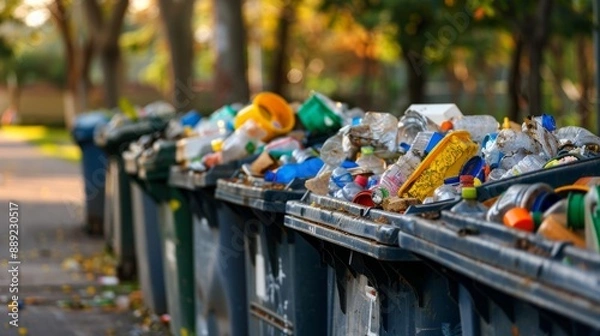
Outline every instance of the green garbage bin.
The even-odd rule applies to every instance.
[[[104,149],[108,156],[108,168],[106,176],[104,230],[108,244],[112,249],[117,260],[119,278],[126,280],[135,278],[137,273],[136,269],[135,246],[133,227],[133,219],[131,209],[131,191],[129,181],[124,166],[122,154],[128,147],[129,143],[137,139],[142,135],[160,131],[166,127],[168,120],[160,118],[150,118],[135,122],[115,123],[110,123],[95,133],[95,141],[98,146]]]
[[[195,319],[193,241],[192,218],[189,203],[181,191],[168,185],[169,169],[175,162],[175,142],[159,140],[139,158],[139,177],[146,185],[145,189],[158,204],[159,222],[161,230],[161,240],[163,253],[164,275],[167,298],[167,308],[171,317],[171,331],[173,335],[189,336],[195,334]]]
[[[234,213],[220,201],[215,198],[215,189],[218,179],[232,176],[247,159],[217,166],[205,172],[197,172],[176,166],[171,167],[169,184],[180,189],[188,197],[193,217],[194,262],[196,310],[196,330],[198,335],[219,335],[242,336],[248,335],[246,293],[244,237],[243,226]]]

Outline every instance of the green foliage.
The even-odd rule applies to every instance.
[[[55,85],[60,86],[64,85],[66,80],[65,75],[65,66],[61,55],[54,53],[40,53],[34,50],[31,50],[10,60],[10,69],[17,77],[20,84],[23,85],[40,81],[50,82]]]

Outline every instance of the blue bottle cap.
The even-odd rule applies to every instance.
[[[233,132],[235,129],[234,124],[232,120],[227,120],[229,121],[226,121],[225,125],[227,130]]]
[[[276,173],[270,170],[269,170],[265,172],[264,176],[264,180],[268,182],[272,182],[275,181],[276,177]]]
[[[452,176],[454,177],[449,177],[445,179],[444,180],[444,184],[454,185],[455,184],[459,184],[460,180],[459,176]]]
[[[496,132],[492,133],[490,133],[486,135],[483,139],[481,143],[481,148],[485,148],[486,147],[488,142],[493,141],[495,141],[498,135],[498,133]]]
[[[486,181],[485,180],[485,174],[484,170],[485,166],[485,162],[482,157],[478,156],[474,156],[465,163],[461,169],[459,175],[471,175],[477,178],[482,182]]]
[[[542,114],[541,118],[542,120],[542,126],[547,130],[551,132],[553,132],[555,129],[556,131],[556,123],[554,117],[550,115],[546,114]]]
[[[349,169],[358,167],[358,164],[356,162],[349,160],[344,160],[340,166],[346,169]]]
[[[361,124],[362,120],[362,118],[360,117],[354,117],[353,119],[352,117],[351,125],[353,126],[357,126]]]
[[[400,147],[406,152],[408,152],[410,149],[411,145],[407,143],[403,142],[401,144],[400,142]]]
[[[196,125],[202,118],[200,114],[195,110],[192,110],[187,113],[181,117],[180,122],[182,126],[188,126],[192,127]]]
[[[535,198],[535,199],[531,209],[529,210],[536,212],[536,211],[543,212],[549,209],[553,205],[561,199],[559,195],[555,193],[551,192],[544,192]]]

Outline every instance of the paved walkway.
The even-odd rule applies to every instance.
[[[64,260],[76,255],[84,257],[100,253],[104,247],[103,240],[86,236],[83,230],[83,189],[79,165],[43,156],[36,148],[24,142],[3,137],[0,129],[0,243],[0,322],[0,335],[73,336],[140,335],[134,325],[135,318],[131,312],[118,312],[96,308],[85,310],[65,310],[56,304],[57,300],[70,300],[84,289],[97,285],[94,278],[80,271],[68,271],[60,267]],[[19,258],[21,262],[19,276],[19,294],[26,304],[20,312],[19,321],[20,331],[10,326],[5,302],[10,298],[8,265],[9,255],[8,246],[8,201],[19,204]]]

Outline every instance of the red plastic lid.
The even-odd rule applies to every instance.
[[[356,194],[353,200],[353,204],[354,203],[369,207],[373,207],[376,205],[375,204],[372,199],[372,191],[368,190],[364,191],[362,191]]]
[[[474,176],[470,175],[461,175],[459,178],[460,184],[461,186],[466,187],[473,187],[474,185]]]
[[[362,175],[357,175],[355,178],[354,182],[365,189],[368,183],[368,179],[366,176]]]

